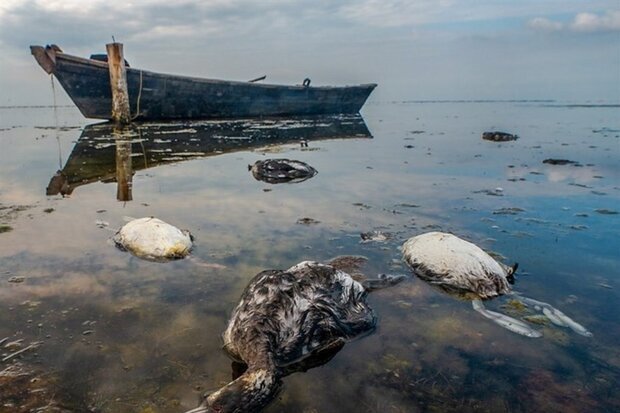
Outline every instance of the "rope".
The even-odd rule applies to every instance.
[[[139,90],[138,96],[136,104],[136,113],[132,119],[133,120],[137,118],[140,114],[140,109],[139,111],[140,105],[141,95],[143,84],[143,74],[141,69],[140,71]]]
[[[140,128],[138,128],[138,132],[139,140],[142,150],[144,161],[145,170],[146,169],[148,169],[148,163],[147,158],[146,151],[144,146]]]
[[[58,152],[59,170],[62,170],[62,151],[60,139],[59,134],[58,115],[57,110],[57,105],[54,79],[53,75],[50,75],[52,89],[53,95],[53,109],[55,125],[55,137],[57,141],[58,148]]]

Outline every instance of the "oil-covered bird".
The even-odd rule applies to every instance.
[[[311,178],[318,173],[316,169],[306,163],[301,161],[281,158],[283,159],[269,159],[257,161],[252,165],[247,165],[255,179],[272,184],[285,183],[299,183]]]
[[[376,317],[366,298],[369,291],[399,282],[404,276],[386,276],[382,278],[358,282],[348,273],[342,270],[344,260],[335,260],[328,264],[310,261],[304,261],[286,270],[265,270],[256,275],[245,289],[223,335],[224,347],[232,359],[247,366],[246,371],[228,384],[205,397],[201,406],[186,413],[224,413],[257,412],[267,405],[275,396],[281,387],[283,377],[295,371],[303,371],[326,362],[349,341],[372,332],[376,325]]]

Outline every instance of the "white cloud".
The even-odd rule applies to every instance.
[[[562,23],[550,20],[546,18],[541,17],[537,17],[528,21],[527,26],[535,30],[546,31],[557,31],[562,30],[564,26]]]
[[[361,0],[359,1],[345,1],[337,12],[341,17],[371,26],[386,27],[391,27],[433,24],[444,24],[498,20],[510,18],[526,18],[533,15],[541,16],[562,13],[578,13],[583,11],[583,0],[522,0],[509,2],[493,0]],[[596,0],[589,0],[587,6],[593,10],[604,10],[612,7],[614,1]],[[544,27],[545,31],[559,24],[547,19],[540,21],[534,19],[533,25],[550,23]]]
[[[377,82],[382,85],[373,96],[379,98],[410,95],[435,97],[476,96],[482,89],[487,97],[510,96],[514,94],[549,97],[552,89],[566,96],[572,96],[573,85],[580,84],[584,95],[596,97],[611,95],[610,83],[617,84],[617,41],[610,36],[582,35],[592,31],[617,30],[618,12],[600,12],[606,10],[618,10],[617,0],[588,0],[586,10],[581,0],[367,0],[159,0],[0,0],[0,90],[0,103],[33,102],[48,96],[40,91],[49,87],[49,80],[34,63],[28,52],[28,45],[56,43],[69,53],[81,56],[103,51],[103,46],[112,36],[126,44],[126,54],[132,65],[164,72],[232,79],[248,79],[266,73],[272,82],[298,82],[307,76],[325,84]],[[548,36],[543,43],[531,44],[532,34],[517,26],[535,16],[528,24],[531,30],[578,34],[585,40],[576,46],[571,36]],[[560,64],[565,83],[558,83],[558,64],[540,65],[540,59]],[[593,70],[598,70],[595,87],[591,81]],[[504,59],[507,53],[520,58]],[[538,74],[524,77],[523,72]],[[520,60],[520,69],[513,63]]]
[[[583,32],[617,31],[620,31],[620,11],[609,11],[604,15],[600,16],[592,13],[580,13],[576,15],[574,20],[570,26],[572,30]]]
[[[598,15],[593,13],[583,12],[576,14],[572,22],[565,24],[542,17],[537,17],[529,20],[527,26],[532,29],[539,31],[554,31],[567,30],[575,32],[589,32],[587,33],[601,32],[620,31],[620,11],[607,11],[604,15]]]

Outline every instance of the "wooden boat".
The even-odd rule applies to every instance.
[[[46,195],[71,195],[77,187],[97,182],[109,183],[116,182],[120,185],[126,175],[138,171],[165,165],[241,151],[249,151],[273,145],[300,144],[306,146],[310,142],[325,140],[368,139],[373,138],[360,114],[348,115],[327,115],[304,117],[260,119],[209,120],[192,120],[180,122],[135,122],[119,137],[112,121],[85,126],[64,166],[53,175],[46,189]],[[130,177],[125,177],[126,181],[131,181]],[[129,161],[129,166],[122,164]]]
[[[377,84],[336,87],[330,86],[311,86],[308,78],[303,85],[278,85],[249,82],[206,79],[158,73],[127,67],[126,71],[130,107],[132,118],[142,120],[230,118],[241,117],[299,116],[329,114],[357,114]],[[46,72],[55,76],[83,115],[88,118],[111,119],[112,102],[108,66],[106,61],[82,58],[63,53],[57,45],[47,46],[31,46],[31,53]]]

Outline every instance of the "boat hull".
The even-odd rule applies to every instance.
[[[318,115],[331,114],[351,114],[359,111],[376,85],[372,84],[354,86],[332,87],[291,86],[205,79],[157,73],[128,67],[126,71],[131,118],[143,120],[174,119],[195,119]],[[112,101],[108,67],[107,63],[68,55],[48,47],[31,46],[32,53],[44,69],[56,77],[69,96],[85,117],[99,119],[111,119]]]

